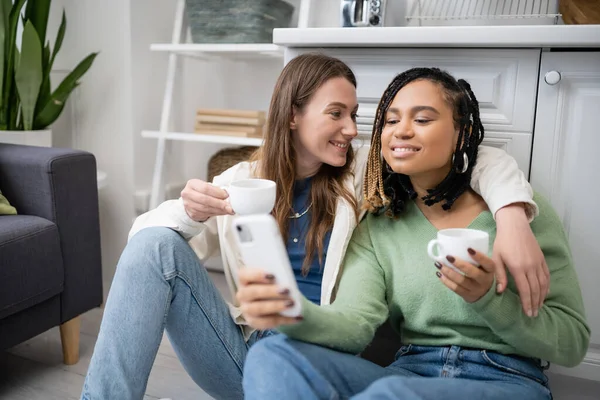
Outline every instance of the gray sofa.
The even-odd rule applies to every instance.
[[[18,216],[0,216],[0,350],[6,349],[35,336],[55,326],[60,326],[64,360],[68,365],[77,362],[79,346],[79,315],[102,304],[102,285],[98,199],[95,156],[79,150],[0,144],[0,189],[18,211]]]

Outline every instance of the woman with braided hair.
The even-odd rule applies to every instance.
[[[355,152],[350,142],[357,136],[356,115],[358,106],[355,75],[341,60],[319,54],[306,54],[293,59],[286,65],[276,83],[270,105],[264,143],[253,162],[241,162],[214,178],[213,183],[191,178],[179,199],[167,201],[137,218],[130,232],[130,238],[119,261],[104,310],[103,319],[83,390],[82,399],[142,399],[164,330],[187,372],[203,390],[218,399],[237,399],[242,397],[242,368],[249,347],[269,333],[260,324],[262,316],[271,317],[287,304],[273,277],[263,274],[252,276],[240,270],[239,256],[231,234],[232,210],[223,187],[236,180],[260,177],[277,182],[277,197],[273,214],[287,243],[288,253],[300,291],[314,304],[327,304],[331,301],[346,247],[357,224],[366,157],[366,147]],[[512,158],[501,150],[482,147],[478,167],[469,174],[473,186],[489,203],[501,227],[495,245],[495,254],[518,279],[523,308],[533,317],[548,289],[544,257],[531,231],[525,211],[532,218],[537,211],[530,186]],[[252,299],[245,299],[247,322],[243,317],[238,303],[228,304],[212,282],[204,266],[209,258],[220,255],[232,297],[240,285],[250,289]],[[503,267],[497,271],[502,291]]]
[[[378,106],[364,184],[364,205],[368,212],[355,231],[348,247],[334,303],[320,307],[303,300],[303,319],[287,326],[263,319],[262,326],[277,326],[283,334],[273,335],[259,342],[250,349],[245,363],[243,383],[246,399],[447,399],[551,399],[551,394],[543,371],[549,362],[571,367],[581,362],[587,350],[590,333],[585,317],[582,298],[567,240],[558,217],[544,198],[534,196],[541,212],[530,226],[549,265],[552,289],[536,317],[530,318],[521,312],[518,293],[513,280],[502,294],[498,294],[494,286],[496,263],[487,253],[469,248],[468,252],[479,268],[449,253],[446,266],[432,261],[427,254],[427,243],[436,237],[438,230],[449,228],[470,228],[487,232],[493,241],[498,228],[488,205],[470,186],[472,175],[481,159],[480,145],[484,134],[477,101],[468,83],[436,68],[414,68],[398,75],[389,85]],[[355,356],[370,343],[377,328],[388,318],[401,337],[402,343],[393,363],[385,368]],[[237,298],[244,298],[246,289],[242,287]]]

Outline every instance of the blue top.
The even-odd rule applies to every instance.
[[[289,221],[287,249],[289,257],[300,292],[309,300],[318,305],[320,305],[321,289],[323,274],[323,269],[319,263],[318,254],[315,254],[311,263],[309,273],[304,277],[302,273],[302,267],[305,256],[305,239],[308,232],[309,223],[310,225],[312,206],[310,210],[299,218],[291,218]],[[311,178],[297,180],[294,187],[293,212],[301,214],[310,206],[310,196]],[[322,261],[324,266],[328,247],[330,239],[330,232],[326,233],[323,243],[323,257]]]

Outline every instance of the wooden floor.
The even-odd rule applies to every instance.
[[[96,309],[82,315],[80,347],[80,360],[76,365],[67,366],[62,363],[62,352],[58,327],[13,348],[6,352],[0,352],[0,400],[74,400],[79,398],[98,332],[102,315],[102,309]],[[184,370],[165,336],[159,350],[148,384],[145,400],[165,398],[176,400],[203,400],[212,398],[198,388]],[[600,382],[595,382],[556,376],[550,376],[555,400],[600,400]],[[212,273],[213,279],[221,291],[225,292],[226,285],[222,274]]]

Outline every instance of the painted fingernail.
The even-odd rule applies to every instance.
[[[470,255],[474,255],[476,254],[475,250],[471,249],[473,248],[468,248],[467,250]]]
[[[275,278],[276,277],[272,274],[266,274],[265,277],[267,280],[274,280]]]
[[[442,265],[438,262],[434,262],[436,263],[434,264],[436,268],[441,269]]]
[[[285,304],[287,308],[288,306],[288,308],[293,306],[294,305],[294,301],[292,300],[287,301]]]
[[[496,290],[499,291],[503,290],[502,289],[502,285],[501,284],[497,284]]]
[[[454,263],[455,262],[455,258],[453,256],[449,255],[445,258],[451,263]]]
[[[441,276],[443,275],[439,272],[436,272],[436,276],[439,278],[443,277]]]
[[[298,316],[294,318],[298,321],[302,321],[304,319],[303,316]]]
[[[290,293],[289,289],[285,288],[286,289],[281,289],[278,293],[281,295],[288,295]]]

